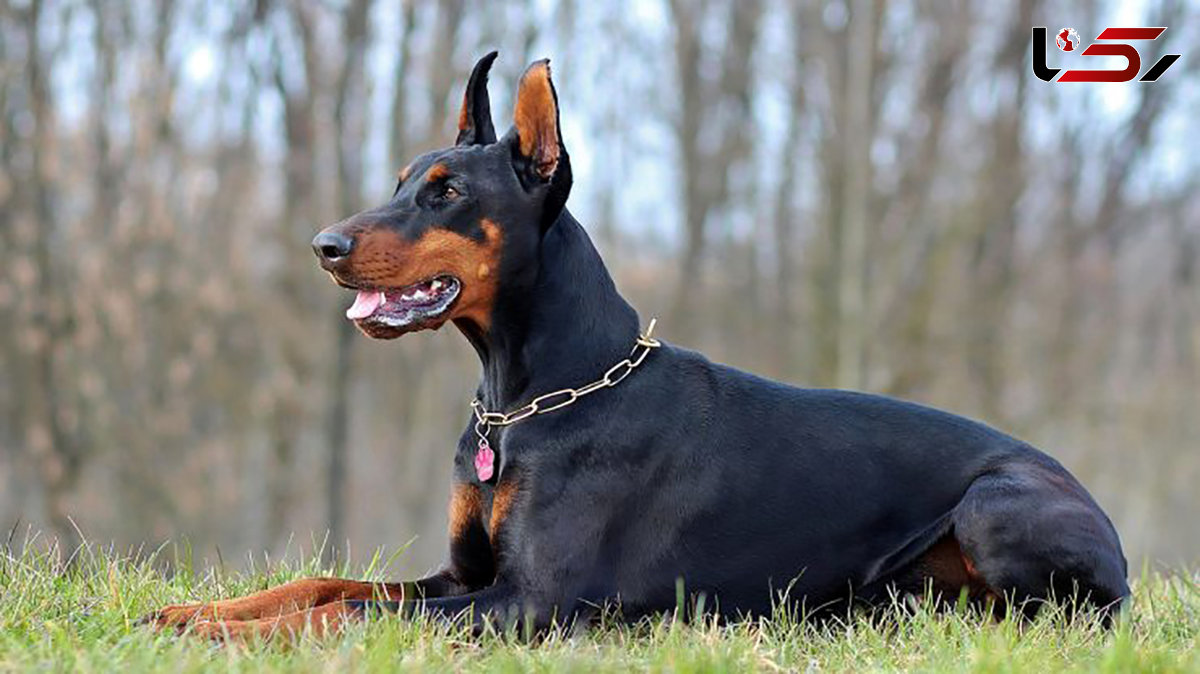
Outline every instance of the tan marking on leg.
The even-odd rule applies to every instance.
[[[489,525],[490,535],[494,538],[499,529],[510,514],[514,505],[519,490],[516,482],[511,479],[499,483],[494,492]]]
[[[378,598],[386,600],[401,600],[403,596],[400,584],[373,583],[335,578],[306,578],[281,585],[242,597],[206,603],[166,606],[147,619],[160,627],[178,627],[194,621],[240,621],[276,617],[342,600],[366,600]]]
[[[345,602],[341,600],[313,608],[293,612],[276,617],[251,620],[215,620],[199,622],[189,627],[192,634],[217,641],[248,641],[256,639],[265,640],[279,638],[293,640],[308,630],[312,636],[319,637],[340,632],[351,620],[362,618],[361,612],[353,609]]]
[[[475,485],[459,483],[454,485],[449,506],[449,534],[451,541],[460,540],[466,533],[472,524],[482,522],[482,508],[479,488]]]
[[[932,582],[932,590],[945,600],[952,601],[957,598],[963,587],[967,588],[968,596],[973,599],[981,597],[987,589],[971,561],[962,550],[957,540],[950,534],[940,539],[916,560],[913,567],[922,578]]]

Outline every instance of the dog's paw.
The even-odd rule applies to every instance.
[[[144,625],[153,627],[157,629],[166,629],[173,628],[180,631],[188,625],[201,620],[210,620],[213,616],[210,604],[179,604],[167,606],[144,616],[137,621],[137,625]]]

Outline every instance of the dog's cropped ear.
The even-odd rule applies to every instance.
[[[475,64],[465,91],[458,121],[458,134],[455,145],[484,145],[496,142],[496,136],[491,115],[489,95],[487,90],[488,74],[493,63],[498,55],[498,51],[492,51],[484,56]]]
[[[514,123],[518,141],[516,147],[517,159],[523,163],[526,176],[534,181],[547,182],[554,176],[565,153],[561,137],[557,96],[551,78],[549,59],[543,59],[530,65],[522,76],[519,84],[514,113]]]

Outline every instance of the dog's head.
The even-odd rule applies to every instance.
[[[497,54],[493,51],[477,63],[468,82],[458,122],[459,132],[455,146],[421,155],[401,171],[396,189],[387,204],[356,214],[323,230],[312,241],[322,268],[340,285],[357,291],[355,302],[345,313],[367,336],[386,339],[421,329],[436,329],[451,319],[465,328],[485,335],[490,328],[494,306],[500,293],[516,293],[531,286],[542,235],[562,211],[571,187],[571,169],[561,136],[557,98],[547,59],[530,65],[521,78],[516,99],[513,127],[498,140],[492,123],[487,86],[488,72]]]

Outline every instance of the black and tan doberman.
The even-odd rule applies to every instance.
[[[449,517],[449,556],[443,569],[421,580],[385,585],[327,578],[301,580],[240,599],[166,608],[150,617],[155,623],[219,637],[331,628],[381,609],[484,621],[518,619],[533,627],[574,619],[608,603],[630,618],[676,608],[678,583],[723,617],[767,614],[782,597],[812,609],[885,599],[892,592],[925,592],[992,603],[1074,597],[1102,608],[1117,607],[1127,598],[1126,564],[1114,526],[1079,482],[1053,458],[981,423],[923,406],[863,393],[797,388],[735,370],[641,332],[638,315],[621,296],[582,226],[564,208],[573,181],[548,61],[531,64],[520,80],[512,129],[500,139],[493,130],[486,84],[494,52],[477,63],[466,89],[454,147],[421,155],[404,170],[389,202],[326,228],[312,242],[321,266],[339,284],[358,292],[347,314],[368,337],[387,339],[453,322],[479,353],[482,377],[467,425],[456,447]]]

